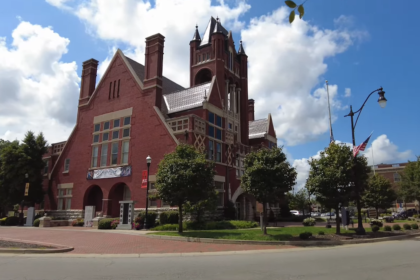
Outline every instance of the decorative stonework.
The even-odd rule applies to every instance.
[[[196,117],[194,119],[194,132],[206,135],[206,126],[205,121]]]
[[[225,142],[230,145],[234,143],[234,134],[232,132],[226,131],[225,134],[226,138],[225,136]]]
[[[195,133],[195,138],[194,147],[201,152],[204,152],[206,147],[205,146],[205,142],[204,144],[206,137],[204,135],[198,134]]]

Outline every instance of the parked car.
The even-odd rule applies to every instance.
[[[304,214],[300,211],[296,210],[290,210],[290,212],[292,215],[299,216],[303,215]]]
[[[396,215],[393,213],[394,218],[399,219],[407,219],[405,218],[411,217],[416,214],[417,214],[417,210],[415,209],[410,209],[406,210],[396,214]]]

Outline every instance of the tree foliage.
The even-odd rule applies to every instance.
[[[288,7],[292,9],[289,15],[289,23],[291,23],[294,21],[296,14],[296,9],[299,14],[299,18],[302,19],[305,13],[305,10],[303,4],[308,0],[305,0],[302,4],[298,5],[293,1],[288,0],[284,2]]]
[[[353,157],[352,151],[348,146],[331,143],[320,155],[320,159],[312,159],[309,161],[310,167],[310,171],[306,186],[311,193],[316,196],[318,201],[327,208],[336,210],[336,233],[340,234],[339,211],[340,205],[344,206],[348,204],[351,199],[354,198],[354,181],[356,180],[362,191],[368,177],[369,170],[367,163],[366,158],[362,156],[356,157],[356,161]],[[354,178],[353,172],[354,170],[357,178]]]
[[[197,223],[201,223],[202,221],[203,216],[207,210],[209,212],[213,212],[215,211],[217,207],[218,193],[217,191],[212,191],[214,192],[210,192],[208,197],[196,203],[186,202],[184,205],[184,209],[186,213],[190,213],[195,215],[195,220]]]
[[[42,171],[45,165],[42,159],[43,155],[47,152],[47,144],[42,133],[36,136],[33,132],[28,131],[21,144],[18,140],[11,142],[0,140],[0,202],[4,205],[13,205],[19,203],[24,199],[30,205],[41,203],[44,198],[43,183],[43,176]],[[30,184],[28,196],[24,197],[25,182]],[[25,174],[28,174],[28,179],[25,178]]]
[[[182,209],[185,204],[194,205],[208,198],[213,194],[215,189],[213,179],[215,174],[214,167],[214,163],[206,160],[205,154],[199,152],[193,146],[182,144],[177,147],[175,151],[164,156],[163,160],[159,164],[156,179],[156,187],[159,193],[159,197],[163,200],[167,202],[172,206],[179,206],[179,232],[183,232],[182,223]]]
[[[306,188],[303,188],[293,195],[293,193],[289,193],[287,194],[290,208],[293,209],[304,211],[308,209],[310,198]]]
[[[416,161],[412,161],[414,162],[409,161],[401,175],[400,189],[399,193],[401,197],[406,201],[412,201],[416,200],[420,201],[420,156],[418,156]]]
[[[262,149],[249,153],[245,158],[245,172],[242,178],[242,187],[246,193],[253,195],[257,201],[263,204],[264,230],[264,234],[267,234],[266,228],[267,214],[267,203],[276,203],[285,196],[286,192],[290,191],[295,184],[297,173],[287,160],[286,156],[280,147],[269,149]]]
[[[363,202],[366,206],[376,208],[377,220],[379,216],[378,211],[379,208],[385,209],[392,206],[397,197],[395,190],[392,189],[392,185],[390,181],[379,174],[375,174],[369,181],[368,186],[364,191],[362,199]]]

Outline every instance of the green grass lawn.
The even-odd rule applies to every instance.
[[[404,220],[394,220],[394,223],[409,223],[407,224],[412,223],[418,223],[416,221]]]
[[[291,239],[292,237],[299,236],[300,233],[305,232],[310,232],[314,235],[318,235],[319,231],[323,231],[326,234],[335,234],[335,228],[305,227],[287,227],[283,228],[268,228],[267,231],[268,235],[266,236],[263,235],[260,229],[234,230],[216,230],[190,231],[180,234],[177,232],[162,232],[150,233],[154,235],[176,236],[191,237],[206,238],[219,239],[242,240],[276,241],[285,241]],[[355,231],[341,229],[341,233],[350,233]],[[366,231],[371,231],[371,228],[366,228]]]

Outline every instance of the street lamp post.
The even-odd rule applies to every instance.
[[[350,113],[344,117],[350,116],[351,120],[352,141],[353,145],[353,150],[356,146],[355,135],[355,130],[358,120],[363,109],[367,101],[373,93],[378,92],[379,96],[378,102],[381,108],[385,108],[387,100],[384,95],[385,93],[382,87],[375,90],[370,93],[364,102],[360,109],[354,112],[353,113],[352,106],[350,106]],[[358,213],[358,223],[357,234],[362,235],[366,233],[363,227],[361,212],[360,194],[360,190],[356,179],[355,168],[354,164],[353,173],[353,177],[356,200],[356,206]],[[354,115],[358,114],[355,124],[354,121]],[[356,164],[356,157],[354,156],[353,160],[354,160]]]
[[[147,224],[148,206],[148,198],[149,180],[149,171],[152,158],[149,156],[148,155],[146,159],[147,165],[147,179],[146,196],[146,208],[144,222],[144,229],[147,229]]]

